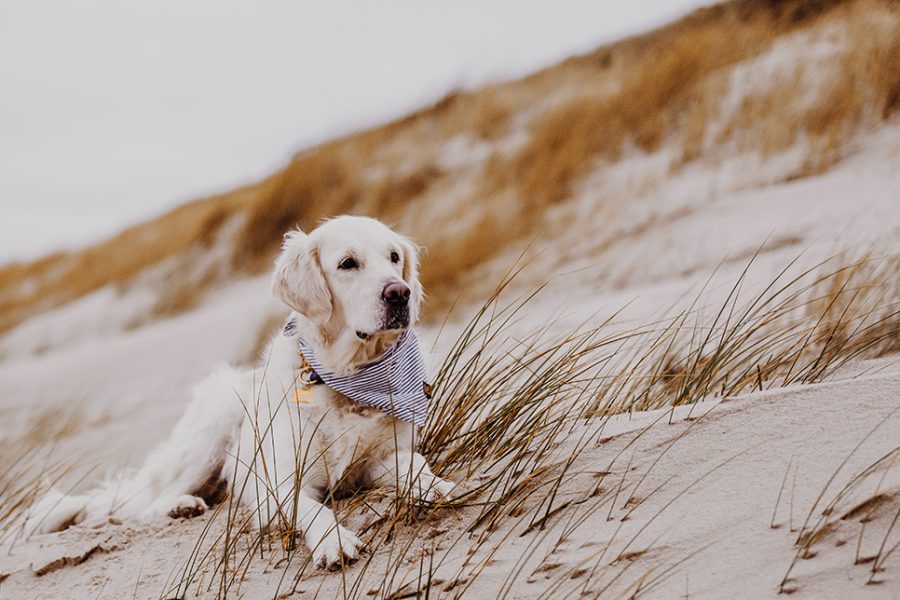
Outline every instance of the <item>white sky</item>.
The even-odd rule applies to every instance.
[[[111,0],[3,0],[0,11],[0,263],[87,242],[190,199],[253,181],[280,166],[298,149],[330,137],[379,122],[438,99],[450,89],[522,75],[576,53],[668,21],[710,0],[643,0],[620,2],[591,0],[373,1],[310,1],[154,0],[147,2]]]

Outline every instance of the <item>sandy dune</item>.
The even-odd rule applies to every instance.
[[[756,393],[696,407],[682,407],[671,417],[664,411],[614,419],[607,431],[632,429],[611,438],[604,435],[580,461],[564,493],[580,503],[548,529],[524,534],[522,523],[495,531],[483,545],[457,528],[465,514],[447,514],[424,528],[427,535],[411,542],[435,554],[434,590],[480,598],[532,598],[544,593],[563,598],[601,592],[615,598],[646,586],[646,597],[737,598],[774,597],[798,549],[793,545],[809,514],[808,528],[817,524],[821,510],[864,468],[896,449],[900,427],[900,368],[893,359],[859,364],[867,373],[817,385]],[[0,572],[10,575],[0,589],[3,598],[159,597],[189,559],[196,539],[213,519],[208,515],[189,522],[167,522],[136,528],[114,524],[100,530],[73,530],[20,543],[0,563]],[[893,558],[885,571],[872,574],[872,561],[886,528],[900,506],[900,474],[896,468],[886,477],[878,470],[834,509],[825,532],[793,569],[785,590],[806,598],[892,598],[900,589]],[[298,597],[341,597],[343,585],[363,593],[378,588],[379,577],[391,560],[384,553],[374,556],[366,570],[357,564],[342,577],[334,574],[308,574],[298,583]],[[232,590],[236,597],[272,597],[290,590],[290,581],[268,555],[252,564],[246,582]],[[396,579],[395,589],[418,578],[417,564]],[[619,490],[614,496],[589,497],[588,491],[597,486]],[[857,508],[879,492],[884,501]],[[567,525],[583,517],[583,521],[567,535]],[[481,571],[481,558],[489,553],[492,559]],[[897,543],[898,531],[887,541]]]

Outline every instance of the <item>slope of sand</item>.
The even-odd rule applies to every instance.
[[[424,524],[424,536],[409,541],[416,550],[434,552],[436,590],[478,598],[533,597],[543,589],[556,597],[603,590],[616,597],[640,581],[649,595],[718,598],[775,596],[793,558],[800,528],[832,474],[850,456],[812,512],[812,523],[848,480],[900,444],[900,371],[889,356],[879,362],[857,363],[838,377],[817,385],[749,394],[720,404],[681,409],[671,418],[661,413],[616,418],[603,433],[604,442],[579,456],[576,475],[559,492],[573,503],[544,529],[523,534],[528,524],[509,521],[478,543],[459,529],[474,508],[450,511]],[[900,203],[896,157],[900,152],[900,132],[894,127],[871,138],[848,160],[820,176],[737,192],[708,193],[720,171],[715,165],[661,185],[644,206],[652,218],[634,222],[612,213],[593,216],[566,237],[539,240],[551,249],[535,258],[536,276],[569,271],[528,308],[519,326],[525,333],[559,315],[561,325],[618,313],[622,326],[634,325],[690,300],[705,281],[711,306],[722,300],[754,251],[764,248],[745,287],[749,293],[803,251],[798,268],[807,267],[842,250],[896,252],[900,245]],[[134,464],[169,431],[187,403],[189,386],[219,362],[245,362],[258,342],[260,330],[283,310],[270,298],[266,276],[223,285],[193,312],[138,328],[128,325],[148,302],[141,293],[101,294],[30,320],[0,339],[0,442],[5,460],[31,447],[74,463],[63,485],[84,488],[106,470]],[[16,541],[0,559],[0,598],[158,598],[178,580],[203,529],[221,530],[219,521],[207,516],[189,522],[164,521],[135,527],[125,524]],[[784,589],[805,597],[897,597],[900,593],[900,550],[890,555],[869,586],[870,560],[898,510],[897,466],[843,498],[804,560],[798,560]],[[299,584],[304,596],[330,598],[362,577],[354,595],[380,595],[417,578],[418,562],[402,565],[388,591],[377,588],[392,558],[376,552],[367,571],[357,565],[344,574],[306,574]],[[288,591],[295,566],[281,566],[268,552],[247,565],[244,598],[264,598]],[[439,358],[455,337],[462,323],[452,318],[435,345]],[[597,486],[614,493],[614,502],[583,497]],[[854,506],[872,496],[880,479],[881,492],[873,503],[841,520]],[[623,231],[612,243],[602,240],[600,222]],[[472,280],[495,281],[496,272],[477,272]],[[850,451],[882,420],[882,424],[852,456]],[[884,543],[888,551],[898,541],[899,525]],[[360,529],[367,517],[355,515],[349,524]],[[425,330],[423,339],[437,339],[437,330]],[[561,541],[562,528],[578,523]]]
[[[583,502],[543,531],[524,532],[525,524],[508,525],[490,535],[498,541],[481,545],[456,527],[473,508],[447,515],[426,528],[427,538],[412,541],[435,555],[434,592],[466,591],[466,597],[495,598],[512,582],[509,598],[531,598],[552,589],[557,598],[602,591],[616,597],[643,584],[649,597],[732,598],[774,597],[798,549],[793,545],[818,496],[822,496],[809,524],[815,524],[824,508],[852,478],[900,443],[900,369],[895,358],[855,365],[857,370],[867,372],[812,386],[771,390],[680,410],[672,417],[657,412],[619,418],[609,426],[626,432],[604,440],[579,458],[581,474],[567,484],[564,493],[578,499],[598,483],[598,471],[607,471],[602,485],[621,488],[614,502]],[[0,562],[0,572],[10,574],[0,589],[1,598],[154,598],[162,595],[189,559],[197,537],[213,518],[207,515],[189,522],[167,522],[135,528],[114,524],[99,530],[75,529],[17,544]],[[897,555],[870,581],[872,563],[865,560],[877,552],[888,523],[900,508],[900,468],[877,472],[834,510],[825,534],[811,547],[808,558],[798,560],[785,589],[805,598],[893,598],[900,592]],[[379,575],[388,568],[389,558],[383,553],[373,557],[366,573],[356,564],[342,577],[335,573],[305,575],[296,588],[297,597],[337,597],[362,574],[357,591],[377,590]],[[270,598],[290,591],[292,572],[274,565],[277,555],[255,561],[235,597]],[[394,589],[417,579],[417,563],[396,577]],[[885,499],[870,509],[847,513],[876,494],[876,486]],[[567,536],[562,536],[570,517],[585,520]],[[888,539],[888,548],[900,538],[899,530]],[[477,573],[489,553],[491,560]]]

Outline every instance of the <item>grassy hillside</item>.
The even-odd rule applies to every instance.
[[[580,187],[589,177],[628,157],[663,153],[670,174],[701,161],[715,161],[726,155],[755,154],[766,157],[799,147],[805,158],[791,178],[818,172],[839,158],[855,133],[891,118],[900,107],[900,5],[890,0],[737,0],[698,11],[668,26],[577,56],[523,79],[452,94],[432,106],[393,122],[300,152],[282,169],[255,185],[187,204],[159,218],[131,228],[94,246],[0,269],[0,332],[36,314],[111,284],[125,288],[148,273],[162,282],[156,314],[174,314],[191,307],[208,287],[223,279],[266,271],[285,231],[295,226],[310,228],[326,216],[348,213],[374,215],[412,235],[427,249],[424,272],[432,319],[461,292],[459,275],[537,234],[555,235],[547,216],[579,196]]]

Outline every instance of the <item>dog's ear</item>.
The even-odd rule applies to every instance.
[[[332,312],[332,296],[322,271],[318,256],[317,248],[308,235],[300,231],[293,231],[285,234],[281,254],[277,257],[272,283],[273,294],[302,315],[316,323],[326,323],[330,317]]]
[[[418,246],[405,237],[400,236],[400,244],[403,251],[403,261],[402,276],[404,280],[410,288],[411,292],[410,298],[413,309],[413,314],[418,315],[421,304],[424,298],[424,291],[419,278],[419,250]]]

